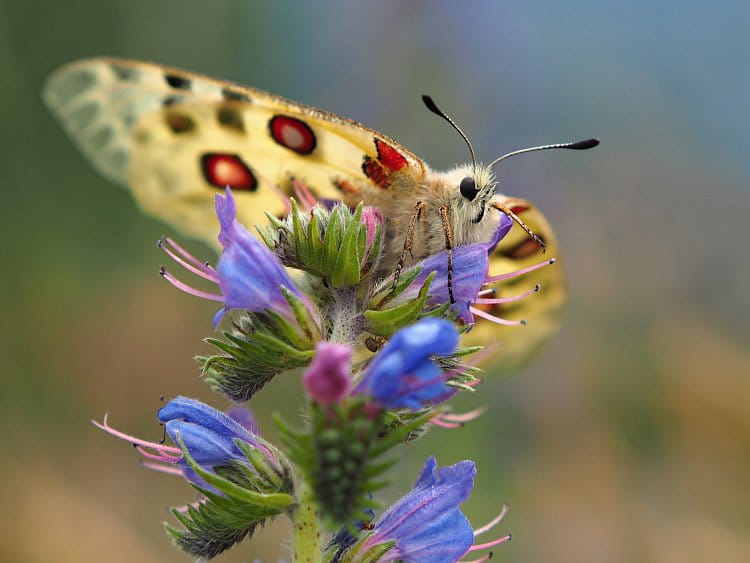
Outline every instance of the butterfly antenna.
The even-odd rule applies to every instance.
[[[499,157],[488,165],[488,169],[501,161],[512,156],[529,152],[552,149],[560,149],[585,150],[593,148],[599,145],[600,143],[599,139],[593,138],[582,140],[582,141],[567,143],[561,143],[545,145],[527,148],[511,152]]]
[[[472,160],[473,169],[476,170],[477,164],[475,153],[471,144],[467,136],[455,122],[448,115],[438,108],[432,98],[428,95],[422,95],[422,100],[428,109],[445,120],[458,132],[465,142],[469,149]]]

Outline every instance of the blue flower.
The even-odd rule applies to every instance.
[[[160,247],[178,263],[194,274],[218,285],[221,291],[220,295],[199,290],[180,281],[162,268],[161,275],[178,288],[193,295],[223,303],[223,307],[218,311],[213,320],[214,330],[226,312],[232,309],[239,309],[254,312],[261,312],[268,309],[275,311],[290,320],[294,318],[291,308],[282,291],[282,286],[299,298],[311,309],[309,301],[291,279],[275,254],[236,220],[236,204],[229,187],[225,195],[215,194],[215,208],[220,225],[219,242],[224,248],[216,269],[198,260],[169,238],[159,242]]]
[[[461,512],[459,508],[467,499],[472,489],[476,471],[475,464],[470,461],[462,461],[438,470],[435,458],[430,456],[411,491],[391,506],[374,524],[374,531],[366,539],[359,552],[363,554],[379,544],[392,541],[397,542],[378,562],[385,563],[396,561],[428,563],[454,563],[471,549],[474,539],[474,532],[468,520]]]
[[[468,323],[474,322],[470,307],[475,302],[480,291],[487,280],[489,268],[489,256],[499,242],[510,230],[513,224],[513,219],[502,213],[501,218],[493,236],[489,242],[471,244],[457,247],[452,250],[453,261],[452,288],[455,301],[453,308],[463,322]],[[430,273],[437,272],[430,287],[428,295],[428,303],[436,305],[451,302],[448,286],[448,261],[447,250],[430,256],[419,264],[421,272],[403,295],[407,298],[414,298]]]
[[[185,448],[198,465],[210,471],[217,467],[228,466],[235,462],[249,463],[247,458],[234,441],[238,439],[264,454],[270,466],[277,470],[281,467],[279,461],[257,434],[257,427],[251,413],[246,409],[235,407],[225,414],[199,401],[183,397],[176,397],[157,412],[157,418],[165,425],[167,433],[176,444],[181,440]],[[204,488],[218,492],[199,477],[189,465],[180,448],[156,442],[150,442],[122,433],[109,426],[105,417],[104,423],[93,422],[98,427],[119,438],[124,439],[134,444],[142,455],[151,461],[145,463],[146,467],[167,473],[182,475],[185,479]]]
[[[474,305],[496,305],[518,301],[540,290],[539,285],[521,294],[508,297],[482,297],[495,291],[487,286],[491,284],[525,274],[542,267],[555,263],[553,258],[519,270],[489,277],[489,257],[495,249],[500,241],[511,229],[514,221],[502,213],[499,223],[490,241],[460,246],[452,250],[453,261],[452,288],[454,299],[452,309],[465,324],[475,323],[475,315],[495,323],[505,325],[523,325],[525,321],[509,320],[490,314]],[[415,299],[429,274],[435,271],[436,275],[429,289],[427,303],[437,306],[450,303],[450,293],[448,287],[448,261],[447,250],[428,257],[416,265],[422,269],[413,282],[399,297],[399,301]]]
[[[373,360],[355,389],[355,393],[363,393],[369,395],[380,407],[389,409],[400,408],[418,409],[440,397],[447,396],[449,390],[443,372],[429,356],[448,356],[454,352],[458,343],[458,334],[453,324],[445,320],[434,318],[424,318],[413,325],[399,330]]]

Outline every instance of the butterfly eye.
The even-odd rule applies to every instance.
[[[475,181],[472,177],[465,177],[460,183],[460,192],[462,196],[471,201],[475,198],[478,192]]]

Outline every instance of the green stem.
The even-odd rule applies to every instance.
[[[321,547],[321,532],[317,509],[314,500],[312,492],[306,484],[300,484],[299,503],[293,515],[294,535],[294,547],[295,551],[294,562],[299,563],[318,563],[322,562]]]

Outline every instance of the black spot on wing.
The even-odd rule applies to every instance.
[[[230,105],[218,107],[217,114],[217,120],[219,124],[226,128],[232,129],[238,132],[245,132],[244,122],[241,114],[237,109],[237,108]]]
[[[170,74],[166,74],[164,77],[167,84],[171,87],[175,89],[189,90],[191,86],[191,79],[187,78],[178,75]]]
[[[223,88],[221,91],[222,96],[229,101],[237,101],[252,102],[251,98],[247,95],[241,92],[236,91],[229,88]]]
[[[178,134],[188,133],[194,130],[196,126],[194,120],[190,117],[182,113],[172,111],[166,114],[165,121],[167,125],[173,133]]]
[[[125,66],[117,64],[112,64],[111,69],[118,79],[123,81],[127,81],[134,80],[137,76],[138,72],[135,67]]]
[[[185,99],[181,96],[177,95],[169,95],[164,98],[162,102],[162,106],[167,107],[181,102]]]

